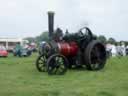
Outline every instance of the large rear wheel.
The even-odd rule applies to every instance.
[[[89,44],[86,48],[85,51],[85,57],[84,55],[86,65],[88,70],[99,70],[103,68],[104,68],[104,66],[106,62],[107,57],[106,54],[105,46],[100,42],[96,40],[94,40],[90,43]]]

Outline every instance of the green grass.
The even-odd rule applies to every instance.
[[[128,96],[128,57],[124,57],[119,59],[115,58],[109,59],[104,69],[100,71],[94,72],[89,71],[85,70],[68,70],[68,71],[65,75],[59,76],[50,76],[46,73],[42,73],[38,72],[35,66],[35,61],[37,57],[37,54],[34,54],[33,56],[25,58],[20,58],[11,56],[11,55],[7,58],[0,58],[0,96]]]

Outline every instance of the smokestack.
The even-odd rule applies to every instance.
[[[53,39],[54,27],[54,12],[50,11],[48,13],[48,25],[49,35],[49,39],[52,40]]]

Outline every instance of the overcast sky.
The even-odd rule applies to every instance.
[[[21,37],[36,36],[47,29],[47,11],[51,10],[56,12],[55,13],[55,28],[60,27],[65,31],[66,27],[71,32],[76,32],[79,28],[84,26],[85,25],[89,26],[93,32],[95,34],[100,35],[104,35],[107,37],[113,37],[118,40],[128,40],[128,0],[0,0],[0,37]]]

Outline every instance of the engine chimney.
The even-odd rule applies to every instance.
[[[48,25],[49,35],[49,39],[52,40],[53,39],[54,27],[54,12],[50,11],[48,13]]]

